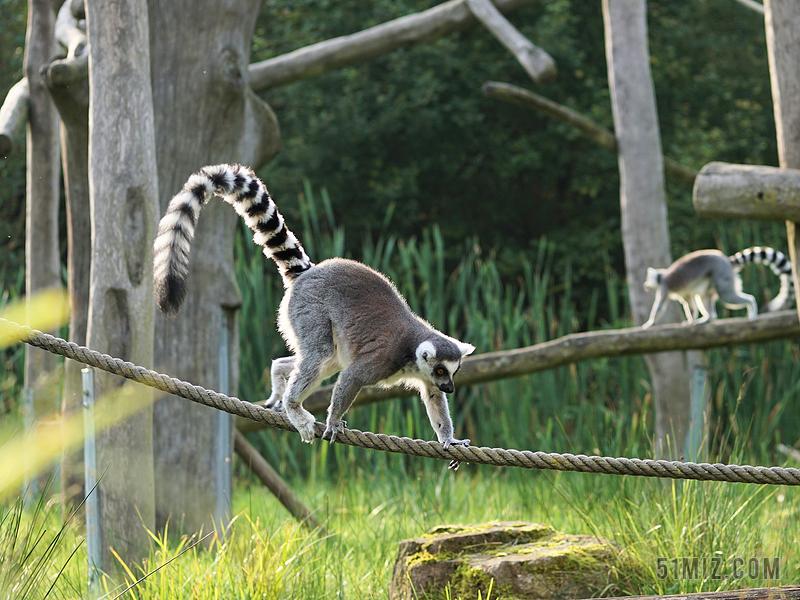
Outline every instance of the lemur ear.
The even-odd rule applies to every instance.
[[[459,341],[457,344],[462,356],[463,357],[467,356],[471,354],[475,351],[475,347],[473,345]]]

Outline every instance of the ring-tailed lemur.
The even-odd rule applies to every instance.
[[[669,298],[677,300],[682,304],[688,323],[700,323],[717,318],[715,302],[718,298],[728,308],[747,308],[750,320],[756,320],[757,306],[755,297],[741,292],[741,280],[738,273],[747,262],[765,263],[781,279],[781,287],[777,296],[764,308],[763,313],[778,310],[789,304],[794,294],[791,263],[783,253],[768,247],[753,247],[741,251],[729,257],[716,250],[703,250],[690,253],[677,260],[666,269],[648,268],[644,289],[656,289],[655,300],[648,320],[643,324],[644,328],[652,326],[665,310]],[[698,312],[703,316],[697,320]]]
[[[266,188],[248,166],[222,164],[203,168],[188,179],[181,192],[173,198],[160,222],[154,245],[154,282],[158,306],[167,316],[176,314],[185,296],[191,244],[201,209],[215,194],[231,205],[254,233],[253,242],[264,247],[263,253],[277,263],[286,291],[278,311],[278,328],[294,356],[276,359],[271,366],[272,394],[265,405],[278,409],[282,407],[305,443],[314,441],[314,418],[301,404],[323,379],[340,371],[329,406],[325,432],[332,443],[347,424],[342,418],[363,386],[403,384],[418,390],[438,439],[446,450],[451,445],[469,445],[470,440],[455,439],[446,394],[454,392],[453,378],[464,357],[472,353],[475,347],[440,333],[414,314],[389,279],[363,264],[337,257],[315,265],[284,221]]]

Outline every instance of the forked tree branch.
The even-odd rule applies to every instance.
[[[557,67],[554,59],[544,50],[536,46],[510,23],[490,0],[467,0],[467,4],[474,15],[516,58],[533,80],[538,83],[543,84],[553,80],[557,74]]]
[[[343,36],[317,43],[271,59],[251,64],[249,68],[249,82],[254,91],[259,92],[350,65],[369,60],[397,49],[438,39],[452,33],[476,26],[478,21],[467,5],[467,0],[451,0],[423,12],[411,14],[350,35]],[[497,8],[503,13],[531,3],[537,0],[496,0]]]
[[[614,133],[581,114],[569,108],[559,104],[523,88],[509,84],[489,81],[482,86],[483,93],[489,97],[524,106],[535,110],[549,117],[567,124],[575,128],[583,135],[599,145],[615,152],[618,148],[616,138]],[[694,182],[697,172],[671,159],[664,157],[664,169],[666,174],[676,179],[689,183]]]

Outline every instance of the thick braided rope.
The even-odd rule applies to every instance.
[[[618,458],[525,451],[497,448],[452,446],[445,451],[440,443],[349,429],[336,435],[337,443],[415,456],[451,460],[468,463],[545,470],[569,471],[666,478],[800,486],[800,470],[789,468],[698,463],[660,460]],[[283,413],[218,393],[89,349],[56,337],[0,318],[0,332],[25,343],[183,398],[280,429],[295,431]],[[316,437],[322,437],[324,425],[316,422],[315,429]]]

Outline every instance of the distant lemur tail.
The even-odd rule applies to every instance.
[[[781,252],[768,247],[753,247],[741,251],[729,257],[736,270],[741,269],[744,264],[754,262],[767,265],[781,280],[781,287],[777,296],[764,308],[762,312],[772,312],[789,306],[794,295],[792,268],[790,260]]]
[[[221,164],[202,168],[191,176],[181,191],[170,201],[167,211],[160,222],[154,245],[154,284],[158,307],[167,315],[175,315],[185,297],[191,244],[201,209],[215,194],[231,205],[254,233],[253,239],[255,243],[264,247],[264,254],[276,262],[286,288],[299,274],[311,268],[313,264],[292,232],[285,226],[283,218],[262,182],[249,167],[235,164]]]

